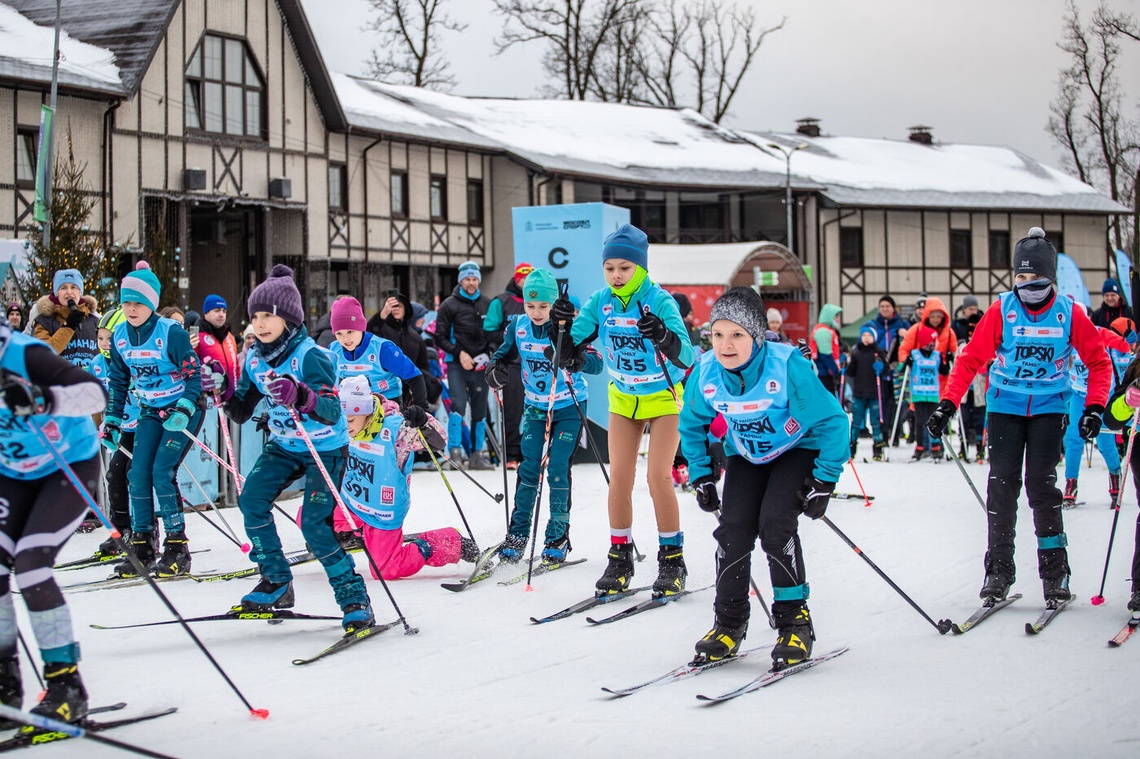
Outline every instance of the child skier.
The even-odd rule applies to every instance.
[[[250,350],[236,390],[223,407],[228,416],[239,423],[247,421],[262,398],[269,398],[268,423],[271,437],[247,478],[238,503],[252,547],[250,558],[260,566],[261,582],[240,600],[242,607],[251,611],[293,607],[295,600],[291,575],[273,519],[272,504],[288,483],[305,474],[306,484],[300,524],[307,546],[322,564],[343,614],[342,625],[348,632],[374,624],[374,617],[363,578],[356,571],[352,560],[337,543],[330,523],[335,501],[301,433],[308,435],[333,482],[339,482],[345,470],[344,449],[350,444],[345,421],[337,395],[332,361],[308,334],[303,324],[304,312],[291,268],[279,263],[272,268],[270,276],[250,293],[246,306],[257,340]],[[205,391],[215,392],[212,375],[208,376]]]
[[[1055,482],[1070,391],[1066,362],[1074,347],[1089,369],[1086,404],[1077,424],[1082,440],[1093,440],[1099,431],[1111,381],[1110,362],[1092,322],[1067,297],[1058,297],[1055,287],[1057,251],[1041,229],[1035,227],[1015,245],[1013,258],[1014,290],[1003,294],[979,321],[972,338],[951,371],[939,405],[927,422],[931,438],[940,439],[973,377],[991,358],[987,398],[990,472],[987,496],[988,546],[984,561],[985,581],[979,595],[988,606],[1005,598],[1015,578],[1014,543],[1017,501],[1024,470],[1024,482],[1033,516],[1038,548],[1038,571],[1048,607],[1070,598],[1070,576],[1061,506],[1062,495]]]
[[[927,451],[935,462],[941,461],[943,453],[941,437],[931,437],[926,426],[927,420],[934,411],[939,400],[941,378],[949,374],[949,363],[936,348],[937,336],[934,329],[923,324],[918,326],[915,340],[918,350],[910,352],[905,363],[910,368],[911,384],[911,398],[915,413],[916,447],[911,461],[919,461]]]
[[[627,223],[605,238],[602,254],[604,275],[609,285],[590,296],[576,320],[572,303],[563,295],[552,307],[551,320],[567,325],[576,347],[599,339],[604,346],[603,355],[610,376],[608,442],[611,466],[608,508],[611,538],[608,566],[595,586],[600,595],[625,591],[634,573],[632,557],[632,492],[640,442],[646,425],[651,423],[647,479],[655,511],[659,539],[658,576],[653,585],[653,594],[663,596],[683,591],[687,574],[683,553],[683,541],[671,471],[678,443],[679,385],[675,384],[694,359],[694,352],[674,298],[649,279],[647,268],[648,239],[644,232]]]
[[[1140,358],[1136,358],[1131,364],[1113,395],[1105,418],[1108,428],[1115,430],[1121,430],[1129,424],[1136,408],[1140,407]],[[1133,614],[1133,619],[1140,619],[1140,515],[1138,515],[1135,537],[1135,546],[1131,569],[1131,596],[1127,607]],[[1140,452],[1134,445],[1130,461],[1134,485],[1140,497]],[[1139,431],[1132,429],[1129,434],[1136,435]]]
[[[400,349],[395,343],[366,331],[366,321],[360,304],[354,297],[344,297],[332,305],[330,324],[336,340],[329,348],[335,357],[337,379],[342,380],[348,376],[363,375],[367,377],[374,393],[399,403],[403,393],[403,384],[408,383],[411,393],[412,403],[426,410],[427,404],[426,388],[421,371]]]
[[[108,365],[110,400],[102,432],[114,447],[119,446],[130,394],[137,395],[140,407],[133,445],[133,458],[128,475],[132,532],[128,548],[143,566],[150,566],[159,578],[189,574],[191,562],[180,495],[176,485],[176,473],[191,443],[182,431],[199,432],[204,415],[198,403],[200,392],[199,364],[187,332],[172,319],[157,316],[161,284],[146,262],[140,262],[134,271],[122,280],[120,294],[124,320],[114,329]],[[162,556],[155,562],[157,539],[153,523],[156,501],[166,534]],[[122,577],[134,576],[136,571],[128,559],[116,565],[115,572]]]
[[[542,561],[553,563],[563,562],[571,549],[569,529],[570,468],[581,431],[581,422],[575,399],[585,413],[587,387],[581,373],[600,374],[603,364],[601,356],[588,344],[559,354],[559,366],[553,366],[554,343],[560,327],[550,321],[551,306],[558,298],[558,285],[552,273],[545,269],[534,269],[522,284],[525,314],[511,316],[503,340],[486,371],[487,384],[493,389],[505,388],[515,367],[520,365],[525,398],[521,444],[522,460],[518,470],[514,507],[508,532],[498,551],[500,560],[511,563],[519,561],[529,540],[544,452],[549,444],[546,478],[549,492],[550,513],[547,521]],[[552,420],[547,441],[547,415],[553,393]],[[569,346],[570,340],[564,324],[562,346]],[[572,383],[573,395],[567,385],[567,372]]]
[[[479,551],[473,540],[462,537],[457,529],[451,527],[422,532],[412,541],[404,543],[402,527],[410,506],[410,477],[414,450],[425,450],[419,432],[439,455],[446,451],[446,432],[438,421],[414,404],[401,413],[397,403],[372,392],[368,377],[360,375],[342,379],[339,388],[340,400],[351,440],[345,476],[341,484],[342,499],[361,522],[363,543],[376,566],[370,569],[375,579],[377,566],[383,579],[392,580],[414,575],[424,566],[439,566],[478,559]]]
[[[885,353],[877,347],[877,332],[873,325],[867,322],[860,329],[859,342],[852,352],[845,371],[850,380],[852,395],[853,417],[851,427],[850,452],[853,459],[856,454],[858,438],[866,423],[866,417],[870,415],[873,437],[873,459],[881,462],[885,446],[882,429],[881,407],[879,401],[880,386],[879,379],[886,366]]]
[[[46,695],[31,712],[67,722],[78,721],[87,715],[87,695],[77,669],[79,647],[75,640],[70,613],[52,570],[57,555],[86,513],[89,507],[61,470],[46,445],[54,445],[90,493],[94,491],[99,474],[98,435],[91,415],[103,412],[107,397],[91,374],[61,358],[41,341],[12,331],[7,323],[0,324],[0,496],[5,511],[0,523],[0,559],[4,565],[0,577],[0,702],[20,709],[23,693],[17,654],[17,625],[10,584],[13,574],[19,585],[42,656]]]
[[[814,633],[807,605],[808,587],[796,522],[801,512],[814,520],[822,517],[848,456],[848,422],[838,400],[817,380],[815,368],[793,346],[763,341],[766,316],[761,297],[749,287],[734,287],[720,297],[710,311],[713,351],[703,355],[696,371],[687,384],[681,420],[682,445],[692,473],[699,507],[712,513],[721,508],[720,523],[714,532],[718,545],[714,627],[696,645],[698,659],[713,661],[735,655],[746,633],[750,610],[749,587],[751,556],[758,535],[767,558],[774,595],[772,610],[779,636],[771,655],[776,669],[810,658]],[[708,448],[708,429],[719,412],[729,423],[724,445],[727,456],[723,505],[717,491]]]

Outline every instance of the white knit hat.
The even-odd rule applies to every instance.
[[[339,396],[342,408],[346,416],[368,415],[374,413],[375,407],[375,399],[372,394],[370,384],[366,376],[362,375],[357,375],[344,378],[339,385]]]

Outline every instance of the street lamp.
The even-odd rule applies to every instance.
[[[793,245],[793,227],[790,161],[794,152],[811,147],[806,143],[800,143],[790,148],[771,142],[766,146],[777,151],[785,157],[786,165],[786,181],[785,185],[786,195],[786,225],[787,247],[794,252]]]

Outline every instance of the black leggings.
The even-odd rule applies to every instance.
[[[124,451],[129,452],[133,451],[134,433],[123,432],[120,437],[119,445],[122,450],[115,450],[110,460],[107,471],[107,491],[109,507],[109,517],[114,526],[122,532],[129,530],[131,525],[128,484],[128,476],[132,459]]]

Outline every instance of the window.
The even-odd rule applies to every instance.
[[[447,181],[445,176],[436,175],[432,175],[430,179],[430,216],[433,221],[447,221]]]
[[[467,185],[467,212],[468,224],[476,226],[482,226],[484,222],[484,186],[482,180],[468,180]]]
[[[185,116],[187,128],[231,135],[264,138],[263,98],[264,83],[243,40],[207,34],[194,52],[186,71],[185,86]]]
[[[1046,230],[1046,238],[1052,242],[1058,253],[1064,253],[1064,248],[1063,233],[1060,231],[1050,231]]]
[[[16,174],[17,184],[21,186],[30,186],[34,184],[36,171],[38,134],[37,130],[31,129],[18,129],[16,135],[16,160],[17,170]]]
[[[861,227],[841,227],[839,231],[840,264],[842,268],[862,268],[864,264],[863,231]]]
[[[329,208],[342,211],[348,210],[347,174],[347,167],[342,164],[330,163],[328,167],[328,178]]]
[[[968,269],[973,267],[972,242],[972,236],[970,230],[950,230],[949,236],[950,252],[950,267],[954,269]]]
[[[408,190],[408,174],[404,171],[392,171],[390,177],[391,207],[391,216],[405,218],[408,216],[409,195]]]
[[[563,203],[562,184],[561,180],[556,179],[546,186],[546,205],[559,205]]]
[[[989,235],[989,268],[999,270],[1007,270],[1011,268],[1011,246],[1010,233],[1006,231],[998,231],[990,230]]]

